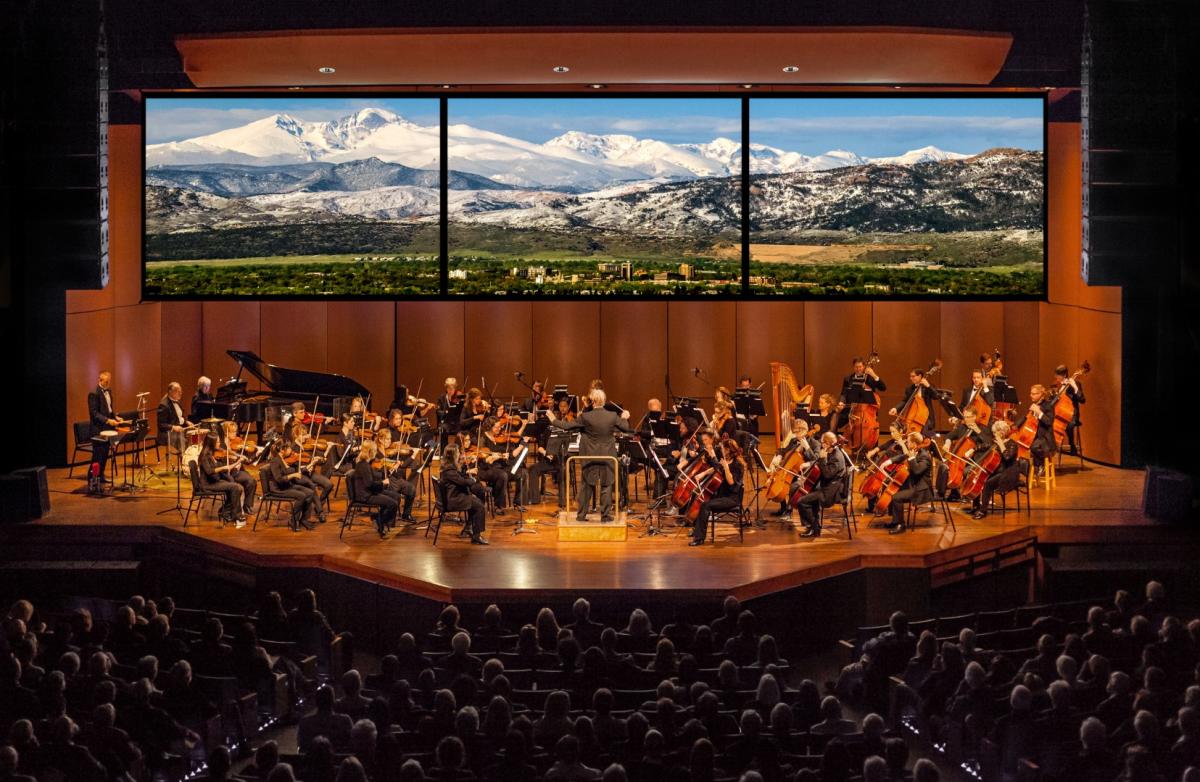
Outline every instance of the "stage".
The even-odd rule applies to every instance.
[[[430,600],[469,602],[619,592],[650,593],[668,589],[691,599],[713,599],[730,592],[744,599],[764,596],[863,569],[924,569],[933,587],[1030,557],[1038,544],[1166,544],[1185,539],[1186,531],[1153,521],[1140,512],[1143,471],[1118,469],[1066,458],[1059,468],[1055,487],[1033,486],[1029,513],[1015,511],[1015,497],[1009,496],[1007,513],[993,513],[981,522],[955,510],[956,529],[945,528],[941,512],[918,511],[915,530],[893,536],[859,512],[857,533],[849,541],[840,524],[828,523],[820,539],[800,539],[797,527],[764,515],[763,526],[747,528],[743,544],[731,524],[718,524],[716,545],[688,548],[688,530],[674,528],[665,518],[662,535],[644,536],[644,526],[636,521],[624,543],[558,543],[554,522],[558,508],[554,502],[527,509],[535,534],[514,534],[515,512],[488,520],[489,547],[475,547],[458,534],[458,524],[447,523],[436,548],[422,527],[401,527],[381,541],[368,522],[360,521],[338,540],[344,499],[335,499],[329,522],[312,531],[290,532],[283,515],[260,523],[257,531],[221,526],[209,510],[183,528],[181,514],[160,512],[175,505],[175,478],[164,477],[160,486],[101,497],[87,496],[79,468],[71,479],[64,468],[49,471],[52,514],[33,524],[3,529],[1,540],[25,546],[25,552],[51,551],[56,542],[93,543],[99,560],[107,544],[157,542],[255,569],[307,568],[348,576]],[[422,523],[429,510],[421,503],[413,512]],[[633,506],[635,517],[645,502]]]

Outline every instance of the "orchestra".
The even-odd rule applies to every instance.
[[[325,522],[338,477],[352,482],[358,501],[379,507],[377,533],[384,538],[398,519],[409,523],[429,475],[445,482],[447,509],[465,511],[473,543],[483,545],[487,517],[542,501],[544,475],[553,476],[561,506],[573,480],[564,469],[569,455],[605,457],[583,465],[574,517],[584,521],[596,509],[601,523],[616,522],[618,510],[634,513],[625,484],[630,476],[644,475],[646,507],[686,530],[690,546],[704,545],[714,515],[761,503],[784,524],[799,522],[801,538],[820,537],[823,510],[848,500],[877,516],[891,535],[906,532],[905,512],[937,498],[959,503],[975,519],[986,519],[995,497],[1015,489],[1025,469],[1033,482],[1059,450],[1079,453],[1080,407],[1086,402],[1080,377],[1091,369],[1055,365],[1051,382],[1031,384],[1027,404],[1016,406],[997,350],[983,353],[961,391],[936,388],[934,377],[943,362],[913,367],[898,402],[881,414],[887,385],[878,371],[879,354],[853,358],[837,396],[801,383],[787,365],[771,361],[774,449],[758,436],[759,419],[746,401],[764,401],[748,375],[738,377],[735,391],[713,384],[709,416],[694,397],[673,397],[674,406],[652,397],[634,430],[628,411],[610,401],[601,378],[593,379],[578,396],[545,378],[522,384],[529,394],[500,400],[487,386],[460,389],[457,378],[447,377],[435,403],[400,388],[385,415],[371,411],[369,393],[332,399],[286,402],[267,418],[267,434],[251,435],[251,424],[211,417],[196,422],[196,410],[214,401],[211,378],[199,376],[190,409],[184,410],[182,384],[170,381],[156,409],[156,441],[184,463],[195,463],[202,483],[224,494],[219,519],[240,528],[255,509],[260,477],[272,495],[293,499],[291,527],[295,532]],[[131,425],[115,412],[111,372],[103,371],[88,394],[88,429],[94,439],[116,441]],[[108,448],[99,448],[94,457],[102,481]],[[945,410],[948,431],[938,432],[938,408]]]

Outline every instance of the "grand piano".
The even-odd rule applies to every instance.
[[[323,412],[329,417],[349,408],[349,400],[356,396],[369,397],[371,391],[353,379],[339,374],[286,368],[267,363],[252,351],[226,350],[227,354],[238,363],[238,372],[234,378],[217,389],[214,401],[197,403],[194,413],[199,418],[215,417],[245,423],[257,423],[260,429],[270,409],[289,406],[293,401],[302,401],[310,412]],[[244,370],[250,372],[263,386],[262,390],[248,391],[248,382],[241,377]]]

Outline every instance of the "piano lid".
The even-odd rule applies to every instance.
[[[227,350],[226,353],[257,378],[272,391],[277,393],[319,395],[327,397],[340,396],[352,397],[361,395],[365,398],[370,396],[370,391],[355,380],[340,374],[293,369],[280,367],[267,363],[252,351]]]

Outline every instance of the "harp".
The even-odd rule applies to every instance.
[[[800,386],[791,368],[782,362],[770,362],[773,409],[775,420],[775,433],[776,449],[780,448],[785,439],[790,437],[794,408],[801,403],[811,407],[814,391],[812,384]]]

